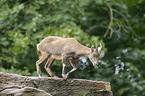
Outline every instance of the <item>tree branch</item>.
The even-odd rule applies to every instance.
[[[130,25],[128,20],[122,13],[117,10],[112,8],[107,2],[108,1],[104,0],[105,3],[108,8],[109,8],[110,12],[110,22],[106,31],[104,35],[105,38],[110,31],[110,35],[109,38],[111,38],[114,31],[115,32],[120,32],[122,28],[125,32],[128,32],[127,29],[131,31],[133,35],[137,37],[137,38],[144,39],[145,39],[144,37],[140,37],[140,36],[136,34]],[[127,26],[122,24],[122,22],[118,19],[113,16],[114,15],[113,12],[115,12],[122,16],[125,21],[125,22],[127,25]],[[113,23],[117,23],[119,29],[117,30],[115,30],[113,29],[114,25]],[[119,34],[118,35],[120,38]]]

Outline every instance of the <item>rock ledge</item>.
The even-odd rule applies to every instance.
[[[97,81],[88,80],[82,79],[68,79],[66,80],[62,78],[44,77],[34,77],[24,76],[13,74],[6,73],[0,72],[0,96],[37,96],[113,96],[112,93],[111,89],[110,84],[109,82]]]

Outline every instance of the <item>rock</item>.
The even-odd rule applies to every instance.
[[[32,77],[24,76],[13,74],[6,73],[0,72],[0,96],[37,96],[113,96],[111,89],[110,84],[109,82],[97,81],[88,80],[82,79],[68,79],[66,80],[62,78],[44,77]]]
[[[15,86],[10,86],[12,87],[3,88],[5,89],[1,90],[0,95],[3,96],[7,96],[11,95],[14,96],[12,95],[17,96],[53,96],[51,94],[47,93],[44,91],[36,88],[30,87],[25,87],[23,88]]]

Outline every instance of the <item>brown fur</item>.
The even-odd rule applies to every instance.
[[[89,57],[89,58],[95,67],[96,65],[97,67],[98,61],[98,57],[99,57],[102,46],[100,43],[101,47],[94,49],[93,45],[92,48],[85,47],[85,46],[81,44],[73,38],[63,38],[55,36],[50,36],[45,38],[37,45],[37,53],[40,57],[40,53],[42,55],[38,61],[36,63],[38,75],[40,76],[41,72],[40,71],[39,65],[47,59],[49,59],[45,66],[49,65],[48,66],[48,67],[45,67],[46,71],[51,75],[49,76],[55,76],[50,69],[49,66],[53,64],[54,59],[62,59],[63,63],[63,70],[62,74],[65,79],[65,77],[67,78],[69,74],[70,73],[76,70],[77,69],[76,66],[75,61],[81,57]],[[73,69],[65,75],[65,72],[64,72],[66,64],[66,61],[70,59],[71,57],[71,61],[70,61],[73,67]],[[96,49],[98,50],[99,48],[99,51],[96,51]]]

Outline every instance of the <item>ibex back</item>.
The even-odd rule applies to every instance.
[[[57,77],[51,70],[49,67],[52,65],[55,59],[62,59],[63,66],[62,73],[62,77],[64,78],[68,78],[69,74],[76,70],[77,69],[75,61],[81,57],[88,57],[95,67],[96,66],[98,65],[98,59],[100,55],[100,52],[102,47],[101,43],[99,48],[97,48],[97,44],[96,43],[96,48],[95,50],[93,44],[91,48],[86,47],[82,45],[74,39],[72,38],[63,38],[55,36],[50,36],[45,38],[38,44],[37,45],[37,53],[41,53],[42,56],[40,58],[36,63],[37,72],[40,77],[41,75],[40,64],[41,64],[48,59],[44,68],[46,68],[45,69],[51,77]],[[65,75],[65,71],[67,62],[68,60],[71,64],[73,68],[73,69],[66,74]]]

